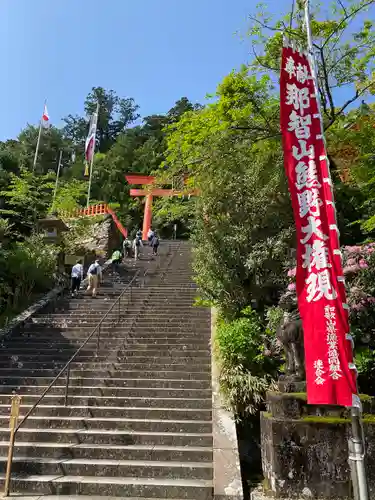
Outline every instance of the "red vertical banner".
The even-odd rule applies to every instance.
[[[336,215],[328,160],[323,135],[320,112],[308,55],[286,41],[283,48],[280,83],[281,129],[283,138],[284,160],[295,219],[297,238],[297,268],[296,281],[298,304],[304,332],[306,375],[308,403],[315,404],[358,406],[355,367],[353,363],[352,342],[349,333],[348,313]]]

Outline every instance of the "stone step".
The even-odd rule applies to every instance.
[[[202,389],[211,390],[211,385],[209,380],[189,380],[146,378],[142,379],[138,378],[116,378],[118,377],[104,378],[100,377],[94,378],[87,378],[70,376],[69,383],[71,387],[110,387],[119,388],[123,387],[132,388],[155,388],[188,389]],[[0,378],[0,385],[5,386],[19,386],[18,384],[25,386],[47,386],[53,381],[53,377],[37,377],[25,377],[21,379],[20,377],[4,377]]]
[[[182,420],[190,420],[211,421],[212,417],[212,413],[211,408],[206,409],[190,408],[183,408],[157,407],[153,408],[143,407],[120,407],[113,406],[109,407],[91,406],[81,406],[77,400],[77,406],[63,406],[43,404],[38,405],[33,411],[32,416],[57,417],[61,417],[108,418],[126,418],[130,419],[134,418],[143,419]],[[0,404],[0,414],[9,418],[10,412],[10,402],[7,404]],[[21,404],[20,415],[23,416],[31,409],[32,404]]]
[[[148,362],[151,364],[163,364],[167,365],[186,364],[196,365],[209,366],[211,360],[206,356],[197,356],[192,352],[190,356],[188,354],[190,353],[182,352],[185,356],[177,354],[178,352],[171,351],[171,353],[164,353],[163,352],[164,356],[157,357],[150,357],[153,355],[145,356],[138,356],[134,355],[128,356],[124,354],[119,353],[117,357],[118,362],[122,363],[123,362],[129,361],[129,363],[140,363],[140,364]]]
[[[107,316],[102,323],[104,328],[115,326],[121,328],[138,320],[142,326],[152,324],[170,326],[183,325],[199,327],[201,325],[206,327],[211,324],[209,318],[195,316],[191,314],[182,314],[177,309],[172,313],[164,315],[144,315],[142,311],[129,313],[125,312],[120,315],[120,324],[118,324],[118,315]],[[63,325],[82,327],[96,326],[102,318],[102,313],[95,317],[88,317],[84,315],[78,317],[65,315],[60,318],[50,318],[47,320],[33,322],[32,326],[29,331],[48,328],[48,327],[57,328],[67,328]],[[171,314],[179,316],[171,318]]]
[[[143,307],[144,303],[140,301],[139,303],[135,301],[131,304],[121,305],[120,314],[129,316],[137,314],[141,312],[146,317],[154,317],[156,316],[168,318],[175,312],[174,306],[169,306],[163,304],[162,308],[155,308],[149,301],[146,308]],[[43,317],[55,316],[63,316],[67,318],[81,317],[85,314],[88,314],[96,316],[104,316],[108,310],[108,306],[102,309],[96,307],[93,311],[87,308],[83,308],[79,310],[69,309],[71,310],[57,310],[48,313],[44,313]],[[178,308],[182,316],[191,317],[198,317],[203,319],[207,314],[207,309],[202,309],[194,307],[194,310],[189,303],[187,306],[180,309]],[[107,317],[115,317],[118,312],[118,307],[114,306],[113,313],[109,313]],[[35,318],[37,319],[42,318],[41,316]]]
[[[154,357],[157,353],[158,359],[170,356],[172,357],[191,358],[205,358],[208,362],[210,354],[210,349],[198,349],[198,345],[196,349],[190,349],[185,345],[171,345],[164,349],[160,346],[157,346],[153,349],[141,344],[136,345],[125,345],[118,353],[118,358],[120,359],[124,358],[143,357],[147,358]]]
[[[87,418],[74,416],[69,417],[51,416],[36,416],[30,415],[21,428],[44,429],[66,429],[91,430],[100,429],[105,431],[110,430],[122,430],[134,432],[148,432],[201,433],[210,433],[212,429],[212,425],[210,421],[188,420],[178,420],[142,419],[132,418],[128,419],[124,418],[104,417],[91,417]],[[4,428],[9,422],[9,416],[0,416],[0,427]]]
[[[97,366],[105,367],[105,365],[123,364],[129,370],[134,368],[138,370],[140,369],[163,370],[173,370],[175,369],[179,371],[202,368],[202,371],[210,369],[209,359],[198,357],[189,357],[167,356],[162,358],[154,357],[141,357],[135,356],[117,355],[115,352],[112,356],[108,355],[83,355],[79,354],[71,364],[71,368],[81,367],[88,368],[93,368]],[[39,358],[35,357],[19,356],[9,359],[0,359],[0,363],[4,368],[8,367],[23,368],[23,367],[42,368],[53,368],[62,367],[69,360],[70,356],[41,356]]]
[[[156,359],[147,363],[141,363],[132,361],[127,363],[121,363],[114,361],[95,361],[85,362],[73,361],[71,364],[71,370],[107,370],[120,371],[124,370],[129,371],[167,371],[190,372],[199,372],[203,373],[212,371],[209,363],[192,364],[189,359],[189,363],[182,363],[180,358],[175,358],[178,362],[171,364],[171,358],[168,358],[167,362],[161,363]],[[17,370],[21,368],[33,370],[38,369],[42,370],[49,369],[53,369],[57,371],[63,367],[65,363],[59,362],[50,363],[34,361],[17,361],[2,364],[2,368]]]
[[[198,462],[204,463],[208,462],[212,462],[213,452],[211,447],[202,447],[182,446],[184,447],[158,445],[151,447],[148,445],[108,445],[104,447],[102,445],[88,444],[50,443],[37,442],[33,443],[17,441],[14,450],[14,456],[41,457],[45,458],[88,459],[119,460],[136,460]],[[0,456],[5,457],[7,454],[9,445],[8,441],[0,442]]]
[[[133,332],[136,326],[137,333],[151,335],[153,336],[159,334],[186,335],[195,334],[200,336],[205,335],[208,328],[201,324],[197,325],[170,325],[166,324],[155,327],[155,325],[138,325],[138,322],[127,322],[124,326],[120,327],[105,325],[101,327],[101,333],[106,334],[123,332],[121,334],[127,334]],[[68,326],[60,325],[57,332],[53,334],[56,336],[58,335],[63,336],[68,332],[78,333],[80,337],[82,336],[87,337],[95,329],[90,326],[80,325]],[[39,326],[38,330],[45,336],[46,332]],[[55,325],[50,328],[57,329]]]
[[[12,469],[14,475],[19,474],[26,475],[40,474],[47,475],[82,476],[109,477],[157,478],[198,479],[212,480],[213,475],[212,464],[196,462],[162,461],[138,460],[85,459],[76,458],[70,459],[64,459],[33,457],[19,457],[14,457]],[[6,467],[6,457],[0,457],[0,474],[4,474]]]
[[[191,325],[172,325],[168,324],[162,325],[139,325],[137,321],[128,323],[120,329],[114,327],[112,328],[100,327],[100,337],[109,341],[113,338],[122,339],[133,339],[152,338],[156,339],[163,338],[169,338],[180,339],[182,344],[184,339],[209,341],[207,334],[207,329],[202,325],[195,326]],[[71,328],[67,328],[63,327],[57,331],[38,329],[28,335],[15,337],[11,340],[3,341],[2,346],[2,350],[8,349],[12,342],[23,343],[25,347],[29,348],[30,342],[35,342],[52,344],[62,342],[70,342],[70,340],[80,340],[82,344],[93,332],[91,343],[98,338],[98,329],[85,326],[76,326]]]
[[[201,480],[150,478],[131,478],[123,477],[119,478],[105,477],[46,475],[32,475],[30,476],[19,476],[12,479],[11,485],[12,491],[34,493],[45,495],[69,495],[68,499],[72,499],[72,495],[108,495],[109,490],[112,497],[157,498],[167,498],[199,500],[212,500],[213,496],[212,480]],[[0,476],[0,486],[3,487],[3,476]]]
[[[116,407],[120,406],[125,407],[159,408],[161,407],[176,408],[180,409],[185,408],[195,409],[199,408],[204,409],[210,409],[212,405],[211,398],[190,398],[184,397],[180,398],[166,397],[135,397],[118,397],[75,395],[69,394],[68,403],[69,405],[100,406]],[[64,405],[65,401],[64,396],[50,394],[46,394],[43,399],[43,403],[49,405]],[[35,404],[41,394],[30,394],[22,395],[22,404]],[[0,394],[0,404],[10,404],[12,393],[8,393]]]
[[[116,301],[130,275],[123,279],[112,272],[108,273],[96,299],[81,292],[78,298],[67,297],[38,314],[34,323],[27,324],[22,333],[16,333],[6,340],[0,353],[0,377],[3,392],[0,397],[0,472],[5,470],[5,459],[8,450],[10,399],[13,388],[22,395],[20,418],[27,413],[64,364],[88,337],[101,319],[107,314],[101,326],[101,343],[96,357],[96,337],[91,339],[71,366],[68,405],[64,406],[65,376],[58,381],[18,431],[16,437],[12,490],[30,496],[88,500],[140,499],[212,499],[212,409],[211,386],[210,313],[208,309],[193,306],[197,295],[196,286],[192,284],[187,245],[178,243],[169,245],[169,256],[148,259],[149,248],[145,248],[143,259],[136,262],[129,259],[125,264],[131,268],[142,268],[138,286],[132,286],[132,294],[125,292],[119,310]]]
[[[40,495],[36,493],[32,494],[25,493],[26,497],[24,494],[15,492],[11,496],[6,498],[13,498],[17,500],[140,500],[140,497],[136,498],[127,496],[127,497],[110,496],[77,495],[50,495],[46,494]],[[142,497],[142,500],[171,500],[166,498],[149,499]],[[182,500],[181,498],[177,500]]]
[[[179,336],[169,337],[144,337],[124,335],[123,337],[101,337],[100,347],[106,346],[110,347],[112,345],[116,347],[125,343],[129,346],[134,347],[143,346],[148,349],[156,349],[173,346],[176,348],[179,346],[197,346],[209,347],[209,341],[199,336],[189,338],[189,337],[180,338]],[[50,337],[45,339],[30,337],[25,346],[25,338],[21,341],[17,339],[7,342],[6,349],[23,350],[37,350],[45,348],[68,349],[78,349],[86,339],[87,335],[80,338],[69,338],[64,332],[64,337],[54,340]],[[96,348],[97,342],[97,338],[95,337],[86,344],[89,348]]]
[[[183,398],[202,399],[211,397],[211,390],[207,389],[183,389],[161,388],[139,387],[134,388],[128,387],[112,387],[100,386],[96,387],[86,386],[69,386],[69,395],[74,396],[94,397],[98,396],[108,398],[125,398],[130,397],[153,398]],[[3,388],[10,392],[15,391],[21,395],[41,394],[49,386],[7,385]],[[65,385],[53,385],[47,395],[65,395]]]
[[[162,358],[166,358],[170,357],[177,358],[208,358],[210,351],[207,349],[192,349],[193,346],[179,345],[174,344],[170,345],[166,345],[164,349],[160,346],[151,346],[150,348],[141,344],[135,345],[127,345],[121,344],[109,346],[105,344],[99,344],[99,350],[96,352],[96,344],[84,347],[77,356],[77,360],[87,357],[92,359],[93,356],[100,359],[117,358],[119,361],[135,357],[140,358],[148,358],[155,357],[157,353]],[[16,361],[25,359],[32,360],[34,359],[43,361],[51,359],[55,361],[58,360],[68,360],[77,351],[78,347],[72,346],[66,349],[46,346],[36,351],[30,344],[27,348],[17,349],[12,349],[12,358],[17,358]],[[0,363],[4,358],[9,360],[9,352],[0,351]]]
[[[148,293],[143,295],[128,297],[123,296],[100,302],[98,298],[91,298],[87,301],[77,298],[75,303],[56,305],[51,305],[35,314],[34,319],[42,318],[51,315],[60,315],[62,314],[79,316],[86,312],[91,315],[106,314],[114,314],[119,311],[128,312],[136,312],[143,309],[148,314],[165,314],[171,311],[175,308],[181,307],[182,311],[187,314],[195,311],[200,315],[209,308],[194,305],[196,300],[195,295],[187,296],[179,296],[178,292],[174,292],[171,296],[166,296],[161,292],[153,296]]]
[[[71,378],[87,378],[107,380],[110,378],[127,378],[140,379],[144,378],[151,379],[157,378],[162,379],[171,379],[183,381],[195,380],[198,381],[205,381],[210,383],[211,377],[209,372],[189,371],[153,371],[116,369],[111,367],[106,370],[100,369],[91,369],[71,370],[70,373]],[[12,378],[16,377],[24,379],[27,377],[41,377],[52,379],[58,374],[58,369],[33,369],[11,368],[0,368],[0,381],[6,377]]]
[[[34,351],[47,351],[51,350],[60,351],[72,351],[72,355],[83,344],[87,337],[87,335],[79,339],[74,339],[66,338],[65,336],[56,341],[50,338],[43,341],[37,338],[36,340],[32,337],[28,338],[26,343],[26,338],[22,342],[17,340],[8,342],[6,344],[3,348],[12,353],[12,355],[20,353],[30,353]],[[127,343],[127,337],[126,335],[122,338],[101,338],[100,347],[102,348],[111,348],[117,349]],[[86,343],[85,347],[89,350],[96,350],[97,342],[97,337],[93,337],[93,339]]]
[[[177,335],[175,336],[165,336],[149,337],[141,336],[136,334],[132,334],[127,337],[127,345],[137,345],[141,344],[149,346],[147,348],[153,347],[158,348],[164,345],[179,345],[210,346],[210,339],[202,337],[201,335],[191,336],[186,335],[184,336]]]
[[[39,442],[80,444],[85,443],[107,445],[107,444],[136,445],[148,445],[151,447],[155,445],[180,446],[212,446],[212,435],[208,433],[159,432],[145,432],[125,430],[82,429],[50,429],[21,427],[17,433],[16,441]],[[9,427],[0,428],[0,441],[6,441],[9,437]]]

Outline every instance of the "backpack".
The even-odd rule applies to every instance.
[[[159,238],[156,236],[155,235],[152,241],[152,246],[156,247],[159,246]]]
[[[91,275],[97,275],[98,273],[98,266],[96,265],[92,265],[94,266],[91,266],[89,271]]]
[[[136,237],[136,241],[135,244],[138,248],[140,245],[140,238],[138,237]]]

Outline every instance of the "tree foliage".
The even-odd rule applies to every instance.
[[[314,7],[311,13],[311,25],[314,55],[317,62],[317,71],[319,90],[326,128],[328,128],[359,98],[375,92],[374,70],[375,66],[375,39],[374,22],[367,17],[368,10],[373,4],[373,0],[335,0],[328,5],[319,4]],[[273,74],[277,78],[280,72],[282,39],[283,35],[295,40],[304,48],[307,43],[303,15],[304,1],[296,1],[296,9],[277,21],[267,10],[266,5],[260,4],[255,15],[250,16],[249,34],[251,38],[253,54],[252,68],[257,71]],[[347,97],[342,100],[343,88]]]
[[[168,168],[161,171],[160,176],[161,180],[183,172],[189,175],[189,189],[195,189],[200,194],[195,200],[196,211],[193,232],[195,247],[195,266],[197,282],[205,296],[218,305],[229,315],[236,314],[253,300],[261,307],[269,302],[277,290],[284,260],[287,256],[293,233],[293,222],[283,167],[282,152],[279,139],[265,136],[270,132],[269,123],[273,123],[278,104],[267,77],[258,80],[244,68],[239,73],[232,72],[218,87],[215,102],[203,109],[185,114],[178,123],[169,126],[167,160]]]

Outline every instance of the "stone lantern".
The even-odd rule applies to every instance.
[[[59,244],[61,241],[62,233],[69,230],[68,226],[60,219],[55,214],[51,214],[45,218],[38,220],[38,232],[43,234],[46,242],[53,244]]]
[[[58,218],[56,213],[52,213],[43,219],[39,219],[37,224],[38,232],[42,234],[46,243],[55,244],[57,245],[61,243],[62,239],[62,234],[70,229],[68,227],[60,218]],[[60,252],[57,258],[57,269],[62,273],[66,272],[64,264],[65,256],[64,252]]]

